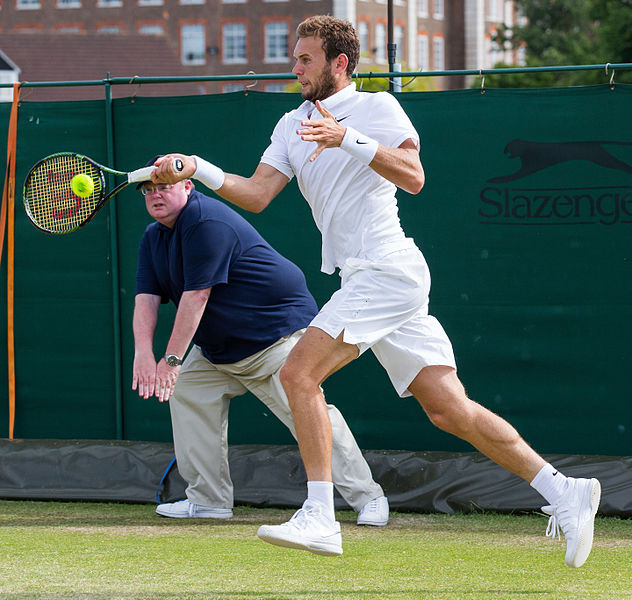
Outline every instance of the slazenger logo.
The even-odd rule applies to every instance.
[[[632,143],[600,141],[576,142],[536,142],[521,140],[513,140],[505,147],[505,154],[511,159],[520,160],[518,168],[511,173],[490,178],[487,183],[500,185],[485,187],[480,193],[480,204],[478,213],[481,218],[481,223],[505,225],[573,225],[632,223],[632,179],[628,185],[624,175],[622,185],[576,187],[558,186],[549,188],[506,185],[570,161],[590,162],[604,168],[632,176],[632,166],[613,155],[608,148],[612,146],[632,146]]]

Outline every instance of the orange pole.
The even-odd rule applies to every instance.
[[[5,226],[7,226],[7,333],[8,377],[9,423],[9,439],[13,439],[15,419],[15,366],[14,343],[14,211],[15,189],[15,173],[17,149],[17,123],[20,83],[15,83],[13,87],[13,102],[10,115],[7,148],[7,157],[6,174],[3,192],[2,207],[0,211],[0,258],[3,249]]]

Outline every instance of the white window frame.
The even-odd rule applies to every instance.
[[[428,9],[428,4],[429,0],[417,0],[417,16],[421,18],[428,18],[429,14]]]
[[[122,30],[120,25],[102,25],[97,27],[96,34],[120,34]]]
[[[247,47],[248,31],[247,24],[243,22],[234,22],[230,23],[224,23],[221,28],[222,44],[222,64],[243,64],[247,63]],[[226,52],[229,45],[227,43],[228,38],[227,34],[229,30],[233,30],[233,28],[243,29],[243,56],[227,56]],[[237,34],[231,33],[231,37]]]
[[[56,8],[61,9],[74,9],[81,8],[82,6],[81,0],[57,0],[56,4]]]
[[[139,26],[137,32],[141,35],[150,35],[163,36],[165,33],[165,29],[164,25],[160,24],[146,24]]]
[[[437,20],[443,20],[445,16],[445,5],[444,0],[432,0],[433,4],[433,18]]]
[[[418,65],[418,69],[421,71],[428,71],[430,64],[430,49],[429,38],[427,33],[421,33],[417,35]]]
[[[204,24],[198,23],[182,24],[180,28],[181,52],[181,62],[185,65],[201,65],[206,64],[206,28]],[[194,35],[186,41],[185,30]],[[189,54],[194,56],[188,57]]]
[[[36,10],[41,9],[41,4],[39,0],[16,0],[16,10]]]
[[[289,52],[288,48],[289,40],[289,25],[287,21],[269,21],[264,24],[264,61],[266,64],[285,63],[289,62]],[[277,52],[282,52],[283,56],[274,54],[273,56],[272,51]],[[278,28],[278,31],[268,31],[274,28]],[[284,37],[284,40],[278,39]]]
[[[432,39],[432,61],[433,71],[445,71],[445,40],[443,36],[435,35]]]
[[[375,28],[375,46],[376,50],[375,55],[375,62],[378,64],[386,64],[388,61],[386,43],[387,45],[387,36],[386,25],[383,23],[376,23]]]

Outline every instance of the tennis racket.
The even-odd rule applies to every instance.
[[[128,173],[115,170],[99,164],[87,157],[76,153],[62,152],[45,157],[33,166],[25,180],[23,194],[24,205],[28,217],[35,226],[45,232],[55,234],[64,234],[72,232],[86,225],[111,198],[130,184],[148,181],[155,167],[149,166]],[[85,197],[78,196],[71,188],[72,178],[81,174],[88,176],[92,180],[93,190]],[[126,180],[108,192],[105,183],[105,172],[120,176],[125,176]],[[181,159],[174,159],[174,170],[181,171],[183,167]]]

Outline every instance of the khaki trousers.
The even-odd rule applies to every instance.
[[[296,434],[288,400],[280,382],[279,374],[288,354],[302,334],[302,330],[282,338],[267,348],[238,362],[230,364],[213,364],[204,357],[199,347],[194,346],[185,359],[170,405],[175,449],[179,472],[188,484],[186,494],[191,503],[218,508],[233,508],[233,486],[229,471],[228,454],[228,413],[230,400],[249,391],[266,405],[288,428],[296,439]],[[351,507],[358,511],[369,501],[384,494],[382,488],[374,481],[369,467],[342,415],[334,405],[327,405],[332,427],[333,442],[332,455],[332,480],[341,495]]]

